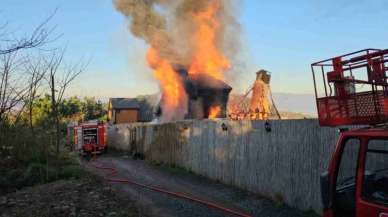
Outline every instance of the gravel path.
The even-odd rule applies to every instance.
[[[159,187],[170,191],[179,192],[219,204],[234,210],[254,216],[269,217],[302,217],[311,216],[297,210],[282,205],[278,205],[271,201],[256,196],[240,190],[233,187],[211,181],[205,178],[191,174],[182,170],[169,168],[161,166],[148,165],[145,161],[137,160],[133,160],[124,156],[117,156],[113,157],[107,156],[102,156],[98,158],[98,162],[110,165],[114,164],[119,174],[118,177],[125,178],[138,182],[156,187]],[[125,193],[132,199],[136,201],[141,216],[182,216],[189,217],[210,216],[212,217],[231,216],[226,213],[215,209],[180,198],[176,198],[163,194],[140,188],[136,186],[125,184],[113,184],[114,188]],[[98,175],[103,176],[105,172],[94,168],[88,163],[86,163],[87,168]]]

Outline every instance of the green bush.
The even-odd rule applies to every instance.
[[[47,159],[36,159],[32,160],[28,163],[18,165],[12,168],[5,164],[0,165],[0,173],[2,174],[0,177],[0,192],[8,192],[25,187],[34,185],[41,184],[63,179],[79,179],[85,177],[85,172],[82,168],[73,157],[69,156],[61,156],[64,157],[60,159],[50,158],[47,165]]]
[[[45,183],[61,179],[77,179],[82,177],[84,172],[80,166],[77,156],[65,150],[63,150],[68,141],[66,137],[66,128],[69,121],[96,119],[103,119],[106,115],[106,105],[93,98],[88,98],[80,99],[76,97],[69,98],[60,103],[58,108],[60,123],[59,127],[60,147],[60,153],[57,153],[56,146],[56,128],[54,124],[51,109],[51,99],[47,94],[34,101],[32,107],[32,115],[30,116],[29,110],[21,110],[20,113],[11,113],[0,121],[0,192],[7,191],[37,184]]]

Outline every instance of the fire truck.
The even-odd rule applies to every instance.
[[[323,206],[323,217],[388,217],[388,91],[387,73],[388,49],[383,50],[377,49],[366,49],[314,63],[311,66],[313,77],[319,122],[321,126],[339,127],[339,138],[329,164],[328,170],[321,175],[321,195]]]
[[[99,154],[107,151],[107,125],[102,122],[98,121],[91,121],[89,122],[81,123],[74,127],[74,150],[79,152],[80,154],[84,155]]]

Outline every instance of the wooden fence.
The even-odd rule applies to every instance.
[[[320,174],[326,169],[338,135],[337,130],[333,128],[320,127],[317,120],[311,119],[304,120],[282,120],[270,121],[271,132],[265,130],[265,122],[261,121],[195,120],[163,124],[146,124],[114,125],[109,130],[109,137],[110,145],[120,149],[144,154],[146,160],[180,166],[214,180],[220,181],[264,196],[283,201],[290,206],[305,210],[313,210],[320,212],[321,205],[320,194]]]

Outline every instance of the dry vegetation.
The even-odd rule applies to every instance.
[[[45,183],[60,179],[80,178],[82,171],[75,157],[70,155],[65,146],[67,142],[65,135],[67,116],[77,112],[76,104],[73,99],[64,99],[65,92],[71,83],[86,67],[85,61],[78,61],[74,64],[65,64],[65,49],[57,46],[60,35],[55,33],[55,29],[50,23],[55,13],[53,13],[31,32],[27,33],[14,34],[12,27],[8,23],[0,24],[0,175],[0,193],[4,194],[28,186]],[[89,108],[91,103],[86,99],[84,108]]]

